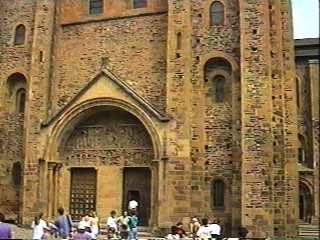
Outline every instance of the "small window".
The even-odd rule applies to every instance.
[[[210,9],[210,24],[213,25],[223,25],[224,23],[224,6],[221,2],[217,1],[216,1],[212,3]]]
[[[16,162],[13,164],[12,173],[12,180],[15,186],[19,186],[21,183],[21,166],[20,162]]]
[[[25,89],[22,88],[18,90],[16,96],[16,109],[17,113],[19,113],[24,114],[25,110],[26,97],[26,93]]]
[[[92,14],[96,14],[103,13],[103,0],[89,0],[89,13]]]
[[[223,102],[225,97],[225,78],[222,76],[216,76],[213,80],[213,87],[214,93],[213,91],[215,102]]]
[[[225,186],[224,182],[221,180],[214,180],[212,183],[212,190],[211,188],[212,194],[212,207],[215,208],[224,208],[224,204]]]
[[[143,8],[147,7],[147,0],[133,0],[133,8]]]
[[[300,106],[300,87],[299,80],[300,79],[296,78],[296,102],[298,109]]]
[[[26,29],[24,25],[21,24],[17,26],[15,30],[14,45],[23,45],[25,42],[25,35]]]
[[[298,162],[302,164],[306,164],[306,145],[305,138],[302,136],[304,135],[298,134]]]
[[[182,46],[182,36],[181,32],[178,32],[177,35],[177,50],[180,50]]]

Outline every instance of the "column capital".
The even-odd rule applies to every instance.
[[[319,59],[309,59],[308,62],[310,64],[319,64]]]
[[[56,166],[56,163],[54,162],[48,162],[48,170],[54,170]]]

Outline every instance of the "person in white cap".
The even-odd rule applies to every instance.
[[[129,211],[133,210],[137,210],[138,204],[138,202],[136,200],[132,199],[129,201],[128,207]]]
[[[77,232],[72,235],[72,239],[75,240],[91,240],[92,238],[91,234],[87,232],[86,231],[86,227],[83,225],[79,224],[78,229],[77,227]]]

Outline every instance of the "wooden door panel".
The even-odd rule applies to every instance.
[[[95,169],[91,168],[75,168],[71,170],[71,181],[70,204],[70,213],[75,220],[79,220],[91,211],[96,211],[96,173]]]

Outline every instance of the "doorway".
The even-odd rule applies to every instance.
[[[149,168],[143,167],[135,167],[131,168],[124,168],[123,194],[123,209],[128,209],[128,204],[130,200],[135,200],[139,203],[137,209],[140,222],[139,225],[144,226],[148,226],[151,212],[151,172]]]
[[[300,182],[299,187],[299,219],[304,222],[307,223],[311,223],[311,221],[313,214],[313,208],[312,195],[308,187],[304,183]]]
[[[97,181],[96,176],[96,170],[93,168],[71,168],[71,181],[70,204],[70,214],[74,220],[81,220],[82,217],[86,215],[91,211],[96,211],[96,185]]]

